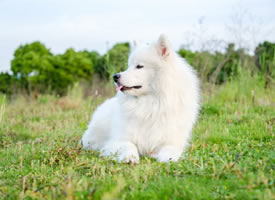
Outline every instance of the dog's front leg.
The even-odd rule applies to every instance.
[[[126,141],[109,141],[104,147],[102,150],[102,156],[106,156],[119,162],[130,163],[138,163],[139,161],[139,154],[136,145],[135,146],[132,142]]]
[[[183,149],[179,147],[171,145],[165,145],[161,147],[160,148],[157,152],[156,152],[150,155],[152,157],[156,159],[160,162],[168,162],[172,161],[174,162],[179,160],[183,152]]]

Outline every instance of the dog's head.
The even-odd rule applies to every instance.
[[[128,61],[128,67],[126,71],[118,73],[113,76],[114,81],[117,87],[117,91],[120,91],[127,95],[138,96],[149,94],[151,94],[155,91],[156,84],[159,79],[159,74],[163,71],[165,71],[164,67],[167,63],[173,52],[168,41],[166,36],[163,33],[159,38],[157,42],[150,45],[139,44],[135,41]]]

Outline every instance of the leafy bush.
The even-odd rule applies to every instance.
[[[14,77],[7,73],[0,73],[0,93],[2,93],[10,95],[12,92],[13,91],[13,87],[15,87],[16,79]]]
[[[49,49],[48,49],[41,43],[37,41],[30,44],[22,45],[20,45],[16,50],[14,54],[14,58],[11,63],[11,69],[13,73],[14,76],[18,78],[20,82],[22,87],[28,91],[31,89],[30,86],[30,82],[31,80],[36,81],[42,81],[44,85],[44,80],[48,78],[42,73],[41,75],[42,70],[43,71],[53,70],[53,65],[52,67],[51,59],[53,56]]]
[[[197,66],[195,63],[196,58],[197,60],[198,53],[196,52],[192,52],[191,50],[187,50],[182,48],[182,49],[179,50],[178,53],[181,57],[185,58],[192,66]]]
[[[222,53],[217,52],[215,57],[218,62],[211,75],[210,80],[211,82],[220,84],[226,82],[227,80],[237,76],[239,73],[239,68],[245,66],[244,63],[244,59],[246,55],[243,49],[239,49],[235,50],[235,47],[233,43],[229,44],[226,50],[225,54],[220,54]]]
[[[186,61],[194,67],[197,71],[202,81],[208,81],[209,77],[213,71],[215,66],[217,65],[217,58],[219,58],[220,54],[216,55],[211,53],[207,51],[198,52],[198,51],[193,52],[189,50],[184,49],[180,49],[178,53],[179,53],[179,55],[186,59]]]
[[[255,59],[256,65],[262,74],[264,74],[265,78],[265,84],[266,86],[270,84],[273,80],[274,83],[275,75],[275,43],[271,43],[266,41],[263,43],[258,45],[255,50]]]
[[[94,51],[76,51],[70,47],[64,54],[54,55],[45,45],[38,41],[32,43],[19,46],[14,53],[14,57],[11,63],[11,67],[12,75],[5,73],[0,74],[0,92],[8,94],[11,94],[14,88],[26,90],[29,93],[34,90],[40,93],[56,93],[64,96],[69,88],[75,83],[83,80],[91,84],[95,74],[104,81],[112,79],[113,74],[123,71],[127,68],[127,63],[130,50],[129,43],[120,43],[116,44],[107,52],[102,56]],[[180,56],[184,58],[197,70],[202,82],[209,82],[217,84],[222,84],[235,77],[240,75],[240,71],[250,73],[254,72],[257,66],[258,70],[265,78],[267,86],[275,77],[275,44],[264,42],[263,44],[259,44],[255,51],[255,62],[253,56],[248,55],[243,49],[235,49],[234,44],[229,44],[225,52],[193,51],[181,48],[178,52]]]
[[[201,80],[203,81],[207,81],[218,84],[221,84],[225,82],[229,79],[238,75],[240,67],[246,67],[247,63],[246,62],[250,60],[251,56],[245,53],[243,49],[239,49],[235,50],[234,44],[229,44],[225,52],[226,53],[216,52],[212,53],[208,51],[197,52],[193,52],[189,50],[181,49],[178,51],[179,55],[186,59],[198,72]]]
[[[92,79],[94,72],[94,66],[92,58],[91,60],[91,55],[86,52],[76,52],[76,51],[72,49],[68,49],[63,55],[56,55],[51,61],[53,65],[53,70],[45,72],[45,76],[48,77],[48,86],[49,84],[51,90],[55,91],[59,94],[64,95],[67,91],[68,87],[73,85],[73,83],[82,80],[86,80],[88,81]]]
[[[100,58],[96,66],[95,71],[99,74],[101,78],[109,79],[112,80],[111,78],[113,74],[117,73],[126,69],[127,67],[128,58],[130,50],[130,48],[129,43],[119,43],[115,45],[107,52],[107,53]]]
[[[42,43],[38,42],[33,42],[33,43],[20,46],[15,52],[14,57],[11,68],[14,76],[18,78],[20,82],[24,89],[28,91],[33,90],[37,90],[40,92],[45,92],[52,91],[61,95],[65,94],[69,86],[71,86],[73,83],[83,79],[86,80],[91,80],[93,76],[94,72],[94,66],[97,58],[97,54],[90,52],[85,51],[81,52],[77,52],[73,49],[69,49],[63,54],[54,56]]]

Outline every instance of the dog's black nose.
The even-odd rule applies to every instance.
[[[119,82],[118,81],[120,77],[120,74],[117,74],[113,75],[113,79],[115,82]]]

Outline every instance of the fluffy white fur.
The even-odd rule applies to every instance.
[[[183,152],[186,148],[191,137],[192,129],[197,119],[199,108],[199,81],[194,71],[188,63],[177,55],[171,48],[169,43],[165,35],[161,35],[156,43],[146,46],[136,44],[130,55],[128,63],[128,69],[120,74],[119,84],[117,83],[119,91],[117,92],[116,96],[106,101],[97,108],[88,127],[81,140],[81,142],[86,149],[91,149],[100,151],[102,156],[107,156],[115,159],[120,162],[129,162],[138,163],[141,155],[146,155],[154,158],[161,162],[176,161],[180,158]],[[133,88],[129,90],[121,91],[121,86],[143,86],[138,89]],[[143,68],[137,68],[137,64],[143,66]]]

